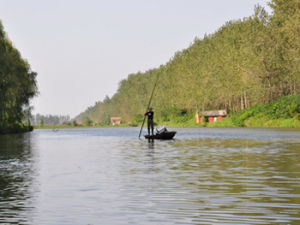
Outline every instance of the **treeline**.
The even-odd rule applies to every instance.
[[[72,125],[70,116],[66,115],[45,115],[37,114],[31,116],[30,121],[32,125],[60,125],[62,124],[71,125],[71,123]]]
[[[152,103],[156,114],[156,119],[163,121],[169,121],[176,117],[187,113],[194,114],[197,110],[226,109],[230,112],[236,112],[249,107],[272,102],[282,96],[300,94],[300,0],[273,0],[268,3],[272,10],[271,16],[260,6],[256,6],[253,16],[239,20],[228,22],[213,34],[207,35],[202,39],[196,38],[189,48],[176,53],[167,64],[143,73],[130,74],[127,79],[121,81],[118,90],[111,98],[107,97],[82,113],[76,119],[82,120],[87,117],[99,123],[109,123],[110,116],[121,116],[124,121],[135,123],[141,121],[156,78],[160,79]]]
[[[36,75],[38,74],[31,70],[30,66],[27,61],[22,58],[20,53],[13,45],[11,41],[7,37],[0,20],[0,133],[20,132],[30,130],[29,124],[24,124],[23,122],[30,114],[29,100],[37,94]]]

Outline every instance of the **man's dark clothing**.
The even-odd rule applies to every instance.
[[[145,114],[148,118],[148,120],[153,120],[154,112],[152,111],[147,111],[149,112],[145,112],[147,113]]]
[[[149,136],[150,134],[150,127],[151,129],[151,133],[153,136],[154,132],[154,120],[153,122],[154,113],[153,111],[149,111],[144,114],[148,117],[147,123],[148,131]]]

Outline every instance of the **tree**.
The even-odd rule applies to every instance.
[[[4,31],[1,21],[0,22],[0,133],[11,132],[15,132],[23,130],[24,128],[23,120],[27,114],[26,109],[30,109],[29,104],[30,99],[34,97],[37,93],[37,89],[36,80],[37,73],[33,72],[30,67],[27,61],[22,58],[18,50],[14,48],[12,43],[7,37]]]
[[[40,121],[40,126],[43,127],[44,125],[44,120],[42,118]]]
[[[110,98],[106,97],[103,101],[99,102],[82,113],[78,118],[89,117],[102,123],[109,121],[108,115],[122,117],[122,121],[137,121],[136,114],[144,114],[156,77],[160,78],[152,102],[156,115],[156,119],[167,120],[172,120],[185,108],[189,114],[199,110],[220,109],[226,109],[231,112],[236,112],[249,107],[272,102],[284,95],[296,94],[300,92],[300,19],[299,0],[271,0],[270,5],[274,12],[270,16],[260,5],[256,6],[253,16],[239,20],[230,21],[225,24],[213,34],[205,35],[203,39],[196,38],[187,49],[176,52],[172,58],[165,64],[155,69],[128,75],[127,79],[122,80],[116,93]]]
[[[86,118],[84,122],[84,125],[86,126],[90,126],[94,123],[93,122],[90,118]]]
[[[72,124],[74,127],[78,126],[78,125],[76,120],[74,120],[73,119]]]

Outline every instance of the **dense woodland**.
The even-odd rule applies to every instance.
[[[66,115],[47,115],[35,114],[37,115],[32,115],[30,119],[31,124],[37,126],[37,125],[41,126],[46,125],[53,125],[70,124],[71,126],[71,121],[70,116]]]
[[[272,14],[268,15],[264,8],[256,5],[253,16],[244,19],[228,22],[213,34],[207,35],[202,39],[196,38],[187,49],[177,52],[166,64],[142,73],[131,74],[125,79],[120,82],[118,90],[111,98],[107,97],[102,101],[96,102],[94,106],[90,107],[75,119],[79,120],[90,119],[101,124],[109,123],[110,116],[121,116],[124,121],[129,122],[140,121],[143,117],[155,80],[159,79],[152,102],[156,115],[156,119],[163,121],[168,121],[181,114],[189,113],[193,114],[197,111],[213,109],[226,109],[230,112],[236,112],[249,107],[272,102],[282,96],[299,94],[300,90],[300,0],[273,0],[268,3],[272,10]]]
[[[36,76],[37,74],[30,69],[30,66],[27,61],[22,58],[19,52],[8,38],[0,20],[0,133],[19,132],[28,130],[29,124],[23,122],[30,113],[30,107],[29,100],[37,94]]]

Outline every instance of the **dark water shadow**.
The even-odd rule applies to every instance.
[[[30,202],[32,201],[32,197],[34,190],[32,187],[33,182],[36,172],[34,166],[34,158],[32,152],[31,134],[27,133],[28,134],[6,135],[1,135],[0,138],[0,223],[11,224],[30,224],[30,219],[25,216],[32,208]]]

